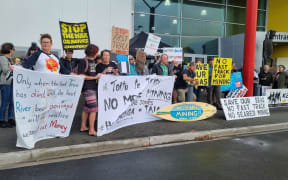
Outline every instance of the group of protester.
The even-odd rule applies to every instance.
[[[98,135],[95,129],[95,122],[97,118],[96,114],[98,110],[97,95],[98,86],[96,81],[104,74],[109,74],[117,76],[122,75],[134,75],[132,76],[155,74],[165,76],[175,76],[175,81],[173,93],[173,103],[189,101],[200,101],[203,93],[207,93],[207,102],[214,105],[221,110],[220,97],[221,97],[220,86],[212,86],[210,81],[208,87],[197,86],[198,82],[195,78],[196,64],[202,62],[198,60],[189,64],[184,70],[183,66],[176,61],[168,62],[168,58],[167,54],[163,54],[159,57],[155,56],[155,63],[150,63],[148,67],[146,64],[146,53],[138,49],[136,57],[129,56],[129,73],[124,74],[120,73],[117,65],[111,61],[111,52],[108,50],[103,50],[99,55],[99,47],[93,44],[88,45],[85,51],[85,57],[81,59],[73,58],[73,49],[66,49],[63,57],[59,58],[55,55],[51,53],[52,43],[52,37],[48,34],[41,34],[40,41],[41,48],[38,47],[36,43],[32,43],[31,47],[29,48],[25,58],[13,62],[12,57],[15,50],[13,43],[5,43],[1,45],[0,68],[0,82],[1,96],[0,119],[0,128],[9,128],[15,126],[13,103],[13,71],[16,64],[20,67],[42,72],[53,73],[58,73],[66,75],[82,75],[85,79],[82,91],[82,95],[85,101],[82,113],[82,117],[80,132],[88,132],[89,135],[94,136]],[[286,88],[288,84],[284,66],[279,66],[279,71],[275,77],[269,72],[269,66],[265,66],[263,71],[259,75],[259,83],[262,85],[271,85],[274,79],[276,88]],[[210,80],[213,68],[213,59],[208,59]],[[7,106],[8,108],[8,122],[5,117]],[[237,71],[234,62],[232,72]],[[87,121],[89,121],[89,127],[87,127]]]

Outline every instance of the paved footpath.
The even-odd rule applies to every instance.
[[[91,143],[107,141],[129,139],[134,138],[147,137],[171,134],[176,134],[188,132],[199,132],[203,131],[212,130],[234,128],[247,127],[252,126],[273,124],[284,123],[288,123],[288,108],[285,107],[279,108],[270,109],[271,116],[252,119],[231,121],[226,121],[223,111],[218,111],[216,115],[209,119],[201,121],[183,123],[161,120],[148,123],[139,124],[123,128],[116,131],[110,134],[99,137],[94,137],[90,136],[86,133],[81,133],[79,132],[81,120],[81,108],[79,108],[83,103],[82,99],[79,104],[75,118],[73,123],[71,132],[69,137],[65,138],[57,138],[46,140],[41,141],[36,144],[35,149],[57,147],[74,145]],[[10,129],[6,128],[7,129],[0,129],[0,140],[1,144],[0,149],[0,154],[10,152],[21,151],[25,150],[16,147],[16,132],[15,128]]]
[[[282,132],[280,133],[273,133],[237,138],[188,144],[179,146],[165,147],[125,153],[96,157],[91,157],[82,159],[53,163],[0,171],[0,176],[2,179],[17,180],[29,180],[34,179],[49,180],[53,179],[62,180],[79,180],[87,179],[111,180],[113,179],[122,180],[185,180],[195,179],[204,180],[288,180],[287,162],[288,160],[288,139],[287,141],[288,132]]]

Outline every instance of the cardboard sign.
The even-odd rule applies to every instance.
[[[182,62],[183,60],[183,49],[181,48],[163,48],[163,54],[167,54],[168,56],[168,61],[177,60],[175,61]]]
[[[237,89],[230,91],[229,92],[226,96],[226,98],[235,98],[244,97],[246,94],[248,90],[245,86],[244,84],[243,87],[241,89]]]
[[[55,73],[46,73],[38,72],[16,67],[14,71],[13,90],[14,103],[16,123],[17,141],[16,146],[29,149],[34,148],[34,144],[41,140],[56,137],[68,137],[79,99],[84,79],[83,77],[77,76],[59,75]]]
[[[233,72],[235,73],[231,73],[230,84],[228,85],[222,85],[221,88],[221,92],[234,90],[237,89],[241,89],[243,87],[242,74],[241,72]]]
[[[272,86],[261,86],[261,88],[262,96],[266,96],[266,92],[268,89],[272,89]]]
[[[73,23],[61,22],[62,21],[59,22],[60,26],[60,30],[62,42],[63,49],[75,49],[73,50],[85,49],[90,43],[90,39],[89,34],[88,27],[86,22],[80,23]]]
[[[111,52],[116,54],[120,54],[129,55],[129,47],[130,31],[127,29],[116,27],[112,27],[112,31],[111,46]]]
[[[221,103],[223,108],[226,119],[227,120],[233,120],[244,119],[253,118],[257,117],[270,116],[270,113],[268,105],[268,101],[267,97],[263,96],[254,96],[256,97],[251,97],[233,98],[229,98],[221,99]]]
[[[266,92],[266,96],[268,99],[269,106],[270,105],[286,105],[284,106],[288,105],[288,89],[267,89]]]
[[[199,81],[198,86],[208,86],[209,78],[209,64],[205,63],[196,63],[196,68],[195,75],[194,79]]]
[[[149,33],[146,43],[144,51],[147,55],[152,55],[154,56],[158,49],[161,39],[160,37],[154,35]]]
[[[214,58],[214,61],[212,74],[211,85],[229,85],[230,83],[230,79],[232,64],[232,58]]]
[[[154,113],[152,114],[162,119],[173,121],[189,122],[193,121],[197,121],[201,120],[206,119],[214,115],[217,111],[216,107],[213,106],[209,104],[200,102],[184,102],[186,103],[181,103],[170,105],[161,109]]]
[[[98,88],[98,101],[99,105],[98,120],[98,128],[97,135],[101,136],[105,134],[110,133],[120,128],[135,124],[157,120],[160,119],[151,114],[162,108],[171,104],[173,87],[175,78],[172,76],[158,76],[154,75],[144,76],[120,76],[102,75],[99,81]]]

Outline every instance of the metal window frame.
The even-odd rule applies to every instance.
[[[153,34],[169,37],[175,37],[179,38],[179,44],[181,48],[182,42],[182,38],[192,38],[190,39],[203,38],[215,39],[217,38],[226,37],[227,35],[227,25],[235,25],[244,26],[246,25],[241,23],[229,22],[227,21],[228,13],[228,8],[231,7],[246,9],[246,7],[228,4],[228,0],[225,0],[225,4],[219,3],[207,2],[199,0],[190,0],[191,2],[195,2],[215,5],[224,6],[225,10],[224,15],[224,21],[211,20],[207,19],[201,19],[197,18],[185,17],[183,16],[183,12],[184,0],[179,0],[180,6],[180,16],[174,16],[162,14],[155,13],[151,15],[180,19],[180,30],[179,34],[167,34],[155,33]],[[222,36],[191,36],[183,35],[183,20],[189,20],[205,22],[219,23],[223,23],[224,27],[224,35]],[[266,3],[266,9],[258,9],[258,11],[264,11],[266,17],[265,26],[257,26],[257,28],[265,28],[266,32],[267,31],[267,27],[268,17],[267,18],[268,12],[268,8],[269,0],[267,0]],[[137,14],[141,14],[150,15],[152,14],[147,12],[141,11],[135,11],[135,2],[134,0],[133,17],[134,15],[133,19],[134,21],[136,13]],[[140,32],[134,30],[134,33]],[[134,22],[133,20],[133,30],[134,28]]]

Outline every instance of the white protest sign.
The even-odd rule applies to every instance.
[[[149,33],[146,43],[144,51],[147,55],[152,55],[154,56],[158,49],[161,39],[160,37],[154,35]]]
[[[266,96],[266,92],[268,89],[272,89],[272,86],[261,86],[261,88],[262,96]]]
[[[229,92],[226,96],[226,98],[233,98],[244,97],[246,94],[248,90],[243,84],[243,87],[241,89],[237,89],[230,91]]]
[[[177,60],[175,61],[182,62],[183,60],[183,49],[181,48],[163,48],[163,54],[167,54],[168,56],[168,61]]]
[[[78,103],[84,79],[79,76],[62,75],[51,73],[45,73],[33,71],[21,68],[15,67],[13,78],[13,91],[15,114],[16,122],[17,142],[16,146],[30,149],[34,148],[35,143],[38,141],[55,137],[65,137],[69,136],[72,123]]]
[[[172,92],[175,78],[172,76],[158,76],[154,75],[144,76],[122,76],[102,75],[99,81],[98,88],[98,103],[99,107],[98,118],[98,128],[97,135],[100,136],[114,131],[120,128],[135,124],[158,120],[159,118],[151,114],[161,108],[170,105],[172,100]]]
[[[244,119],[253,118],[257,117],[270,116],[270,112],[269,110],[267,97],[263,96],[256,96],[254,97],[231,98],[227,98],[221,99],[221,103],[223,108],[226,119],[227,120],[233,120]]]
[[[266,92],[266,96],[268,99],[269,106],[270,105],[283,105],[288,103],[288,89],[267,89]]]

